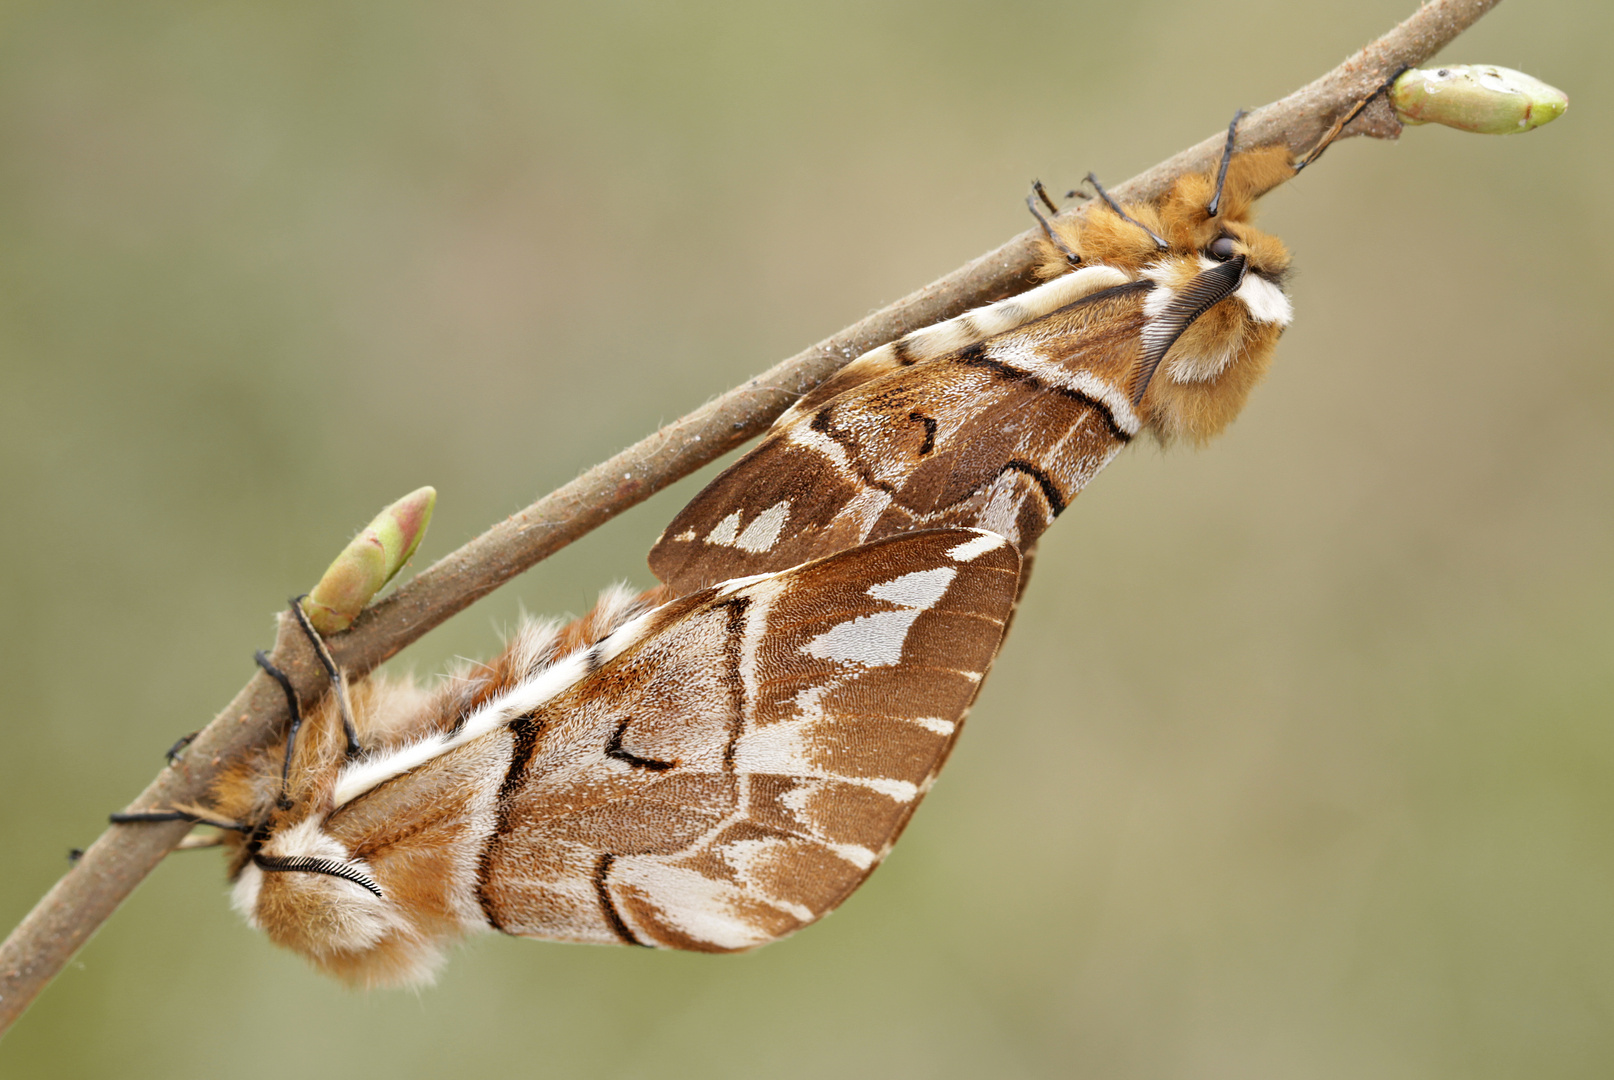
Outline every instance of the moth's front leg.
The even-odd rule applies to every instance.
[[[363,752],[358,738],[345,676],[330,653],[321,635],[312,624],[304,607],[305,595],[292,599],[290,606],[291,613],[304,633],[329,678],[331,692],[336,702],[341,719],[346,743],[346,755],[350,760]],[[282,674],[275,671],[260,651],[255,657],[260,665],[281,683],[291,697],[289,683]]]

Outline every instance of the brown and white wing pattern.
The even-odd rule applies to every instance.
[[[925,326],[862,354],[801,397],[780,418],[776,426],[783,427],[812,412],[832,398],[874,378],[911,365],[947,355],[994,336],[1005,333],[1102,290],[1128,283],[1128,276],[1116,268],[1094,264],[1063,275],[1017,295],[977,308],[951,319]]]
[[[1018,554],[1002,537],[976,531],[940,530],[879,542],[775,576],[728,584],[671,604],[639,640],[591,676],[512,725],[513,747],[497,801],[497,822],[482,856],[478,895],[489,923],[515,935],[714,951],[753,948],[805,926],[844,900],[887,853],[940,768],[1000,640],[1018,580]]]
[[[1140,281],[1101,290],[1042,318],[943,356],[875,376],[769,433],[765,440],[710,484],[668,526],[649,556],[657,576],[681,593],[736,576],[780,569],[825,554],[913,529],[960,526],[989,529],[1025,550],[1085,485],[1140,428],[1126,385],[1137,364],[1150,282]]]
[[[263,849],[283,866],[323,863],[363,874],[367,887],[318,873],[265,874],[249,863],[237,885],[237,902],[278,939],[357,982],[406,982],[428,977],[437,953],[414,944],[480,926],[546,939],[729,951],[761,945],[809,924],[840,903],[885,856],[940,768],[999,645],[1018,586],[1021,556],[1001,535],[976,530],[942,529],[905,534],[775,574],[734,581],[669,602],[488,700],[453,729],[348,765],[335,777],[325,812],[275,832]],[[303,929],[311,919],[342,924],[313,940]]]
[[[510,764],[499,793],[496,828],[483,855],[479,896],[489,922],[508,933],[539,937],[717,951],[752,948],[799,929],[837,906],[884,857],[941,766],[1000,640],[1018,582],[1019,556],[1000,536],[973,531],[940,529],[871,544],[779,575],[732,583],[675,603],[645,636],[585,681],[517,722]]]

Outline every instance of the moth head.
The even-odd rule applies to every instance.
[[[333,787],[344,756],[339,714],[329,695],[308,711],[288,761],[284,735],[266,747],[256,748],[223,766],[213,784],[207,801],[214,818],[242,823],[241,830],[224,834],[222,842],[229,852],[229,877],[236,881],[267,840],[315,812],[329,812]],[[357,715],[368,718],[371,693],[362,682],[353,696]]]
[[[1270,365],[1278,337],[1291,318],[1291,306],[1282,286],[1291,261],[1283,242],[1253,224],[1256,201],[1296,173],[1290,152],[1283,146],[1272,146],[1228,155],[1225,168],[1183,177],[1158,203],[1135,203],[1116,208],[1102,202],[1092,205],[1081,220],[1063,219],[1053,223],[1062,240],[1080,254],[1083,265],[1105,264],[1156,285],[1144,305],[1156,341],[1170,341],[1164,356],[1149,356],[1146,331],[1144,369],[1137,385],[1141,418],[1160,441],[1203,443],[1222,431],[1235,418]],[[1070,264],[1054,243],[1045,241],[1041,272],[1047,277],[1070,271]],[[1200,304],[1192,298],[1220,295],[1214,303]]]
[[[285,738],[234,761],[221,772],[210,793],[210,816],[243,823],[241,829],[223,835],[230,852],[233,904],[249,924],[283,947],[296,951],[327,972],[358,986],[408,985],[429,982],[443,959],[442,938],[432,918],[444,887],[436,880],[417,882],[400,876],[396,867],[372,866],[347,848],[324,827],[334,809],[335,784],[347,760],[339,712],[330,694],[309,709],[288,760]],[[353,714],[364,745],[385,748],[408,742],[412,730],[424,727],[423,694],[408,683],[375,678],[351,686]]]
[[[1142,272],[1157,285],[1145,306],[1160,311],[1213,280],[1224,280],[1241,265],[1232,293],[1201,311],[1172,343],[1149,382],[1141,403],[1149,428],[1163,443],[1183,439],[1200,445],[1224,430],[1242,409],[1249,394],[1269,368],[1278,339],[1293,313],[1282,283],[1290,267],[1290,255],[1280,239],[1255,227],[1253,219],[1257,199],[1295,174],[1288,148],[1275,145],[1231,156],[1219,185],[1217,171],[1181,178],[1160,205],[1159,217],[1170,251]]]
[[[1290,152],[1283,146],[1271,146],[1232,155],[1219,189],[1217,172],[1190,175],[1179,180],[1161,204],[1159,217],[1172,254],[1195,254],[1214,262],[1225,262],[1241,254],[1247,261],[1247,271],[1279,283],[1290,268],[1290,255],[1280,239],[1254,227],[1256,200],[1294,175]]]
[[[248,826],[234,838],[232,902],[250,924],[278,943],[316,960],[369,950],[396,928],[398,920],[368,873],[320,825],[333,808],[331,794],[343,755],[335,707],[327,697],[308,713],[288,759],[285,739],[225,770],[214,788],[214,804]]]
[[[234,905],[250,924],[277,944],[302,954],[318,967],[356,986],[414,985],[430,980],[444,957],[439,943],[412,922],[392,896],[383,895],[369,867],[321,829],[319,820],[313,817],[275,831],[242,869],[231,892]]]
[[[385,899],[356,878],[368,876],[339,844],[320,830],[318,821],[310,817],[292,826],[279,829],[263,842],[237,878],[233,891],[233,902],[252,925],[264,931],[279,944],[314,955],[371,948],[396,926]],[[347,870],[346,876],[328,871]],[[314,869],[290,869],[300,865]]]

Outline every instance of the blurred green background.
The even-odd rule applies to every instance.
[[[272,947],[230,912],[217,856],[185,853],[163,864],[0,1045],[4,1077],[563,1076],[594,1077],[1604,1077],[1614,1073],[1614,267],[1612,7],[1603,0],[1503,3],[1443,57],[1526,69],[1572,95],[1567,117],[1524,138],[1411,128],[1398,145],[1352,139],[1265,204],[1263,220],[1294,249],[1296,317],[1271,378],[1230,433],[1205,452],[1130,449],[1048,534],[1023,614],[950,767],[888,864],[832,918],[781,945],[730,959],[480,938],[425,993],[352,994]],[[442,493],[418,566],[720,390],[1023,230],[1027,181],[1121,180],[1318,74],[1411,11],[1409,0],[1318,6],[1261,1],[1107,3],[537,4],[505,0],[436,4],[10,3],[0,9],[0,679],[0,922],[11,926],[161,764],[160,751],[231,697],[271,638],[271,617],[382,504],[425,482]],[[520,611],[579,612],[613,578],[649,585],[644,550],[707,472],[620,519],[415,645],[397,661],[429,678],[453,655],[487,656]]]

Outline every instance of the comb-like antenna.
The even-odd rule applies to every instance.
[[[1113,212],[1123,220],[1143,230],[1153,241],[1159,250],[1163,252],[1169,249],[1167,242],[1141,223],[1124,212],[1098,181],[1095,174],[1089,173],[1086,180],[1095,190],[1099,196]]]
[[[1228,127],[1226,141],[1217,176],[1215,191],[1206,208],[1207,216],[1213,218],[1217,216],[1227,173],[1234,150],[1237,128],[1241,119],[1247,115],[1246,110],[1238,109]]]
[[[376,882],[356,866],[334,860],[304,856],[284,857],[255,854],[252,861],[260,870],[272,872],[306,872],[319,873],[344,879],[363,887],[379,898],[384,898],[384,893]]]
[[[1058,214],[1058,208],[1046,191],[1040,180],[1034,180],[1031,191],[1026,198],[1028,208],[1041,227],[1048,239],[1060,252],[1071,266],[1081,265],[1081,255],[1069,246],[1061,236],[1053,229],[1051,221],[1044,215],[1038,205],[1039,200],[1051,213]]]

